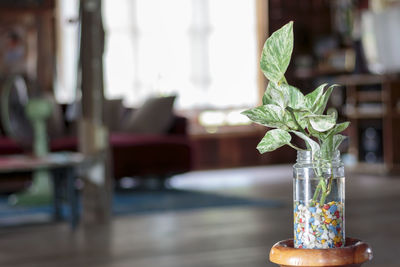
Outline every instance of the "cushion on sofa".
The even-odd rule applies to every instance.
[[[173,118],[173,106],[176,96],[169,96],[165,97],[153,97],[148,99],[139,109],[135,110],[125,124],[123,128],[125,132],[140,134],[162,134],[166,133],[169,129],[171,125]]]
[[[110,132],[114,132],[122,130],[121,129],[121,121],[123,117],[124,108],[122,99],[105,99],[104,103],[103,104],[103,111],[104,123],[108,128]]]
[[[66,130],[64,120],[65,122],[64,116],[61,105],[58,103],[53,95],[46,95],[45,98],[51,103],[52,107],[52,112],[50,116],[47,120],[47,131],[49,138],[54,139],[59,138],[65,135]]]

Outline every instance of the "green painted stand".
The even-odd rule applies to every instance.
[[[48,100],[40,98],[34,98],[28,101],[26,108],[26,113],[32,124],[34,132],[34,138],[33,151],[35,156],[40,157],[47,155],[48,149],[46,127],[46,119],[51,115],[52,109],[52,105]],[[38,170],[33,173],[33,181],[31,186],[26,191],[11,195],[9,199],[10,204],[17,205],[31,205],[29,206],[47,204],[51,202],[53,197],[52,192],[52,188],[49,177],[49,172],[45,170]]]

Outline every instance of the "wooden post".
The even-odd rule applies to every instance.
[[[83,209],[83,223],[106,223],[110,221],[111,215],[112,182],[113,180],[110,174],[108,135],[108,131],[103,124],[102,106],[104,97],[103,92],[103,65],[102,61],[104,46],[104,31],[102,23],[101,8],[101,0],[81,0],[81,48],[80,52],[81,72],[82,104],[82,115],[79,127],[79,143],[80,151],[86,156],[93,158],[93,162],[84,175],[84,187],[82,195]]]
[[[259,62],[264,44],[269,35],[268,24],[269,15],[268,4],[268,0],[256,0],[256,7],[257,29],[257,44],[258,58],[257,62]],[[257,74],[258,79],[259,95],[258,99],[262,100],[267,84],[267,79],[261,71],[259,65],[257,65],[258,75]]]

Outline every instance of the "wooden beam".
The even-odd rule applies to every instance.
[[[101,0],[81,0],[80,14],[81,16],[81,46],[80,55],[82,99],[82,116],[80,122],[79,136],[80,150],[83,154],[94,159],[93,162],[85,174],[84,187],[82,195],[83,207],[83,219],[84,223],[106,223],[110,221],[111,215],[112,183],[113,179],[110,172],[110,167],[108,137],[108,129],[103,125],[102,106],[104,98],[103,89],[103,64],[102,60],[104,49],[104,31],[102,23],[101,8]]]
[[[257,48],[258,58],[260,58],[262,52],[263,46],[269,34],[269,26],[268,21],[269,19],[268,0],[256,0],[256,7],[257,29]],[[267,85],[267,80],[264,75],[261,71],[259,65],[257,65],[258,75],[259,99],[261,105],[261,100]]]

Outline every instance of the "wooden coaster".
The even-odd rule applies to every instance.
[[[342,248],[320,249],[300,249],[294,248],[293,239],[285,240],[276,243],[271,249],[269,257],[271,262],[275,263],[283,267],[298,266],[345,266],[352,267],[361,266],[361,264],[372,259],[373,255],[372,250],[368,244],[357,239],[350,238],[346,238],[346,245]]]

